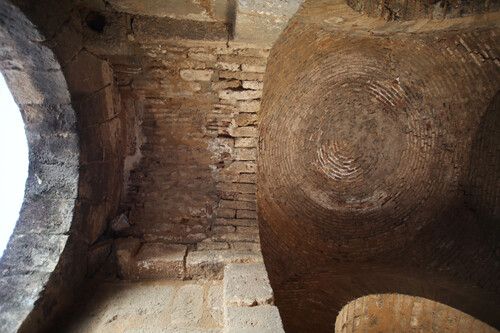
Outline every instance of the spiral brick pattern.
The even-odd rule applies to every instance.
[[[268,97],[263,102],[261,166],[262,172],[273,176],[265,179],[263,190],[272,189],[272,198],[287,198],[275,201],[288,225],[285,235],[299,229],[318,236],[324,247],[345,246],[349,248],[349,257],[363,257],[401,245],[408,241],[454,200],[460,175],[466,163],[465,143],[455,139],[465,130],[460,126],[469,118],[477,115],[456,115],[446,102],[445,96],[469,93],[457,86],[455,66],[448,63],[446,53],[424,40],[393,40],[387,43],[384,39],[351,37],[331,38],[316,31],[301,31],[300,35],[285,50],[309,44],[308,38],[317,38],[315,44],[322,48],[305,48],[295,63],[299,65],[293,77],[286,75],[267,86]],[[463,69],[463,81],[473,81],[478,79]],[[442,69],[440,75],[421,69],[437,67]],[[286,58],[279,49],[271,60]],[[438,107],[432,99],[444,100]],[[458,61],[462,54],[454,54]],[[263,210],[264,218],[268,212]]]
[[[297,314],[315,318],[314,323],[328,323],[344,301],[359,294],[359,289],[368,292],[393,291],[384,281],[388,277],[358,275],[353,279],[348,278],[361,263],[374,262],[376,268],[388,268],[398,276],[398,290],[425,296],[432,288],[420,286],[427,281],[408,283],[418,269],[420,277],[435,272],[439,286],[431,296],[459,307],[461,298],[457,296],[451,302],[442,290],[459,290],[449,282],[460,280],[460,288],[478,285],[497,290],[495,249],[484,247],[485,237],[478,229],[480,217],[465,204],[469,187],[479,201],[489,197],[487,207],[494,207],[499,185],[497,177],[474,177],[478,165],[473,156],[489,156],[495,145],[478,133],[500,85],[498,27],[484,25],[470,28],[469,21],[428,25],[417,33],[398,26],[382,27],[380,21],[362,21],[353,15],[336,19],[316,2],[306,6],[290,23],[272,49],[268,63],[260,115],[258,201],[260,231],[263,253],[287,332],[302,332],[312,323],[301,323]],[[466,310],[490,320],[497,315],[493,312],[480,312],[478,304],[490,298],[488,291]],[[338,288],[337,281],[349,281],[344,289]],[[327,331],[329,326],[317,325],[318,332]],[[480,174],[498,168],[493,166],[481,169]],[[379,33],[374,33],[370,24],[378,25]],[[489,138],[497,129],[491,129],[484,135]],[[475,251],[458,251],[470,245]],[[469,200],[474,207],[484,207],[473,200]],[[461,23],[468,28],[457,31]],[[494,224],[492,216],[486,225]],[[481,271],[489,276],[478,277]],[[497,242],[495,235],[489,244]],[[458,258],[459,252],[468,258]]]

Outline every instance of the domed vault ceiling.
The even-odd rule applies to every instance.
[[[315,2],[304,7],[290,23],[274,46],[269,59],[261,111],[258,202],[263,252],[287,332],[331,331],[336,314],[342,305],[358,296],[375,292],[401,292],[433,298],[464,309],[498,326],[498,281],[497,234],[498,216],[493,198],[498,198],[498,109],[495,98],[500,86],[498,26],[494,23],[471,27],[467,20],[389,25],[354,14],[335,17],[335,7]],[[463,290],[477,288],[472,300],[463,306]]]

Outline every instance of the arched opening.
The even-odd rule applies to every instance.
[[[494,333],[498,331],[485,323],[459,310],[429,299],[400,294],[372,294],[355,299],[344,306],[337,317],[335,328],[335,333],[354,332],[409,332],[413,331],[420,332],[481,332]]]
[[[12,96],[3,76],[0,73],[0,102],[2,106],[2,118],[0,122],[0,154],[1,158],[0,169],[0,210],[2,223],[0,225],[0,258],[5,249],[18,219],[24,196],[25,184],[28,172],[28,149],[26,137],[24,131],[24,124],[19,109]]]
[[[17,222],[0,262],[0,332],[16,332],[38,301],[59,261],[61,254],[65,248],[73,218],[73,212],[77,195],[79,153],[78,140],[75,123],[75,114],[72,108],[67,85],[59,64],[51,50],[43,44],[44,38],[35,27],[18,8],[9,3],[2,1],[0,7],[0,69],[23,118],[25,134],[29,150],[29,165],[21,211]],[[7,143],[12,144],[11,137]]]

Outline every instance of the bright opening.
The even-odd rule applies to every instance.
[[[24,195],[25,185],[28,173],[28,150],[27,141],[24,129],[24,124],[18,107],[14,100],[10,91],[7,86],[4,77],[0,73],[0,254],[3,254],[4,251],[18,219]]]

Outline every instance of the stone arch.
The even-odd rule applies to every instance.
[[[336,320],[335,333],[350,332],[407,332],[412,331],[435,332],[484,332],[493,333],[498,331],[485,323],[459,310],[429,299],[401,294],[371,294],[351,301],[342,308]]]
[[[23,117],[29,149],[29,173],[26,183],[25,194],[20,216],[0,263],[0,282],[1,298],[0,330],[7,332],[16,331],[34,307],[54,270],[65,247],[72,222],[78,190],[79,145],[76,130],[76,120],[65,78],[58,62],[50,49],[43,45],[44,37],[20,10],[8,3],[1,1],[0,6],[0,67]]]

